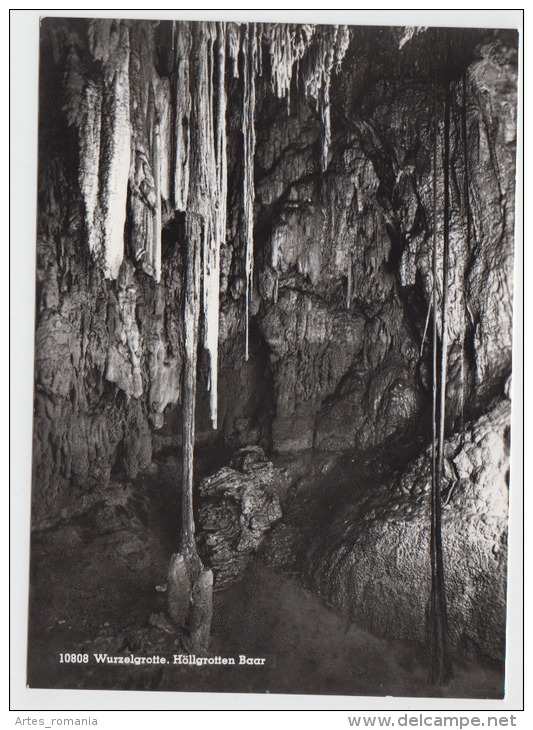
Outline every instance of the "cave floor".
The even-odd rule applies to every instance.
[[[167,480],[148,475],[135,481],[125,480],[114,483],[115,494],[128,495],[114,502],[113,508],[98,506],[88,513],[33,535],[29,638],[28,683],[31,688],[55,688],[278,693],[386,696],[501,698],[503,683],[502,670],[479,663],[455,667],[455,674],[448,686],[437,689],[427,684],[423,652],[412,644],[382,640],[359,628],[300,584],[296,576],[273,567],[259,557],[253,562],[240,582],[215,593],[210,656],[235,657],[236,666],[188,666],[172,664],[174,654],[188,654],[175,636],[159,626],[154,617],[165,613],[166,594],[156,588],[164,585],[173,542],[177,508]],[[135,666],[96,663],[97,652],[111,655],[164,656],[168,663],[164,666]],[[60,663],[60,653],[88,654],[88,663]],[[239,655],[266,658],[264,666],[239,666]]]

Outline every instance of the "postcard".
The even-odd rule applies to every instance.
[[[365,25],[67,17],[42,17],[40,35],[36,317],[30,593],[27,676],[29,688],[488,699],[505,696],[509,492],[515,484],[510,470],[518,69],[518,31],[507,28]]]

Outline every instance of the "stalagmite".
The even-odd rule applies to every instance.
[[[257,39],[255,23],[247,26],[242,45],[243,59],[244,90],[243,95],[243,123],[242,128],[244,140],[244,187],[243,191],[244,205],[245,274],[246,280],[245,331],[245,361],[249,359],[249,327],[250,305],[253,289],[254,237],[254,202],[255,198],[254,179],[255,129],[255,77],[257,70]]]

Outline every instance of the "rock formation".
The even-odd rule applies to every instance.
[[[199,505],[198,520],[201,531],[198,536],[199,548],[215,575],[215,588],[222,588],[242,577],[252,555],[260,546],[266,531],[283,516],[276,491],[283,488],[284,477],[265,456],[260,446],[240,450],[229,467],[224,467],[211,476],[204,478],[199,487]]]
[[[431,455],[428,451],[411,463],[404,472],[338,514],[316,537],[306,568],[312,584],[324,597],[347,610],[356,622],[380,636],[394,636],[426,644],[426,601],[422,598],[430,595],[426,549],[429,539],[429,494],[431,483]],[[464,658],[484,655],[500,661],[505,658],[506,577],[509,440],[509,402],[503,401],[478,420],[466,425],[464,432],[447,440],[445,446],[445,491],[443,497],[443,536],[447,588],[449,633],[454,654]]]

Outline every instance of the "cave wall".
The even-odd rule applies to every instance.
[[[516,92],[516,40],[512,33],[468,31],[452,65],[444,50],[450,43],[445,31],[430,30],[407,38],[397,29],[322,30],[337,55],[331,60],[323,41],[313,43],[311,31],[299,32],[298,73],[275,57],[284,25],[269,31],[270,57],[263,48],[262,69],[255,80],[254,235],[253,286],[247,297],[246,240],[243,158],[244,59],[234,49],[245,30],[236,26],[227,31],[227,79],[228,219],[220,254],[220,294],[218,372],[218,429],[211,429],[208,387],[212,357],[201,350],[197,423],[199,440],[220,440],[233,447],[254,443],[276,451],[365,448],[379,444],[399,430],[422,427],[427,417],[430,349],[422,340],[431,288],[433,115],[435,106],[439,120],[437,157],[442,162],[443,102],[446,86],[450,93],[452,190],[451,244],[453,263],[448,394],[452,422],[480,413],[510,375]],[[34,526],[42,526],[87,507],[116,471],[131,476],[151,467],[155,447],[178,442],[183,343],[182,301],[185,224],[184,178],[195,155],[187,122],[191,113],[179,88],[194,70],[187,42],[170,23],[44,19],[42,24],[39,153],[34,484]],[[434,73],[414,62],[428,46],[436,49]],[[328,83],[306,92],[315,68],[328,73]],[[249,310],[250,359],[244,359],[247,301]],[[217,35],[213,23],[194,33]],[[436,192],[441,199],[443,180],[439,171]],[[173,133],[189,140],[176,147]],[[441,239],[442,216],[440,208],[436,227]]]
[[[327,172],[321,176],[311,147],[320,134],[306,112],[293,113],[284,125],[281,113],[266,129],[258,144],[260,224],[264,215],[267,243],[275,267],[277,301],[260,313],[261,329],[270,349],[276,394],[273,442],[279,450],[315,447],[327,449],[365,448],[383,442],[387,437],[424,416],[430,376],[429,340],[423,336],[432,283],[431,262],[433,228],[433,116],[439,119],[437,150],[437,239],[439,256],[442,244],[444,97],[448,87],[450,97],[451,239],[448,406],[450,425],[482,411],[494,395],[502,394],[511,367],[514,212],[516,50],[511,37],[496,36],[476,43],[471,56],[460,69],[439,68],[437,83],[428,75],[388,69],[388,75],[360,93],[339,93],[333,115],[339,126]],[[378,65],[395,54],[376,39]],[[345,60],[358,73],[357,57],[348,54]],[[350,84],[343,75],[342,92]]]
[[[427,566],[426,552],[430,537],[429,493],[431,486],[431,452],[429,448],[409,464],[403,472],[379,485],[370,493],[338,514],[325,530],[318,530],[305,567],[310,585],[327,600],[348,611],[355,622],[366,627],[376,635],[399,638],[428,646],[427,601],[431,579]],[[450,437],[445,444],[446,492],[443,496],[442,526],[446,582],[448,640],[451,652],[463,660],[487,657],[497,661],[505,661],[508,493],[509,489],[509,432],[510,402],[502,399],[480,418],[466,424],[463,432]]]

